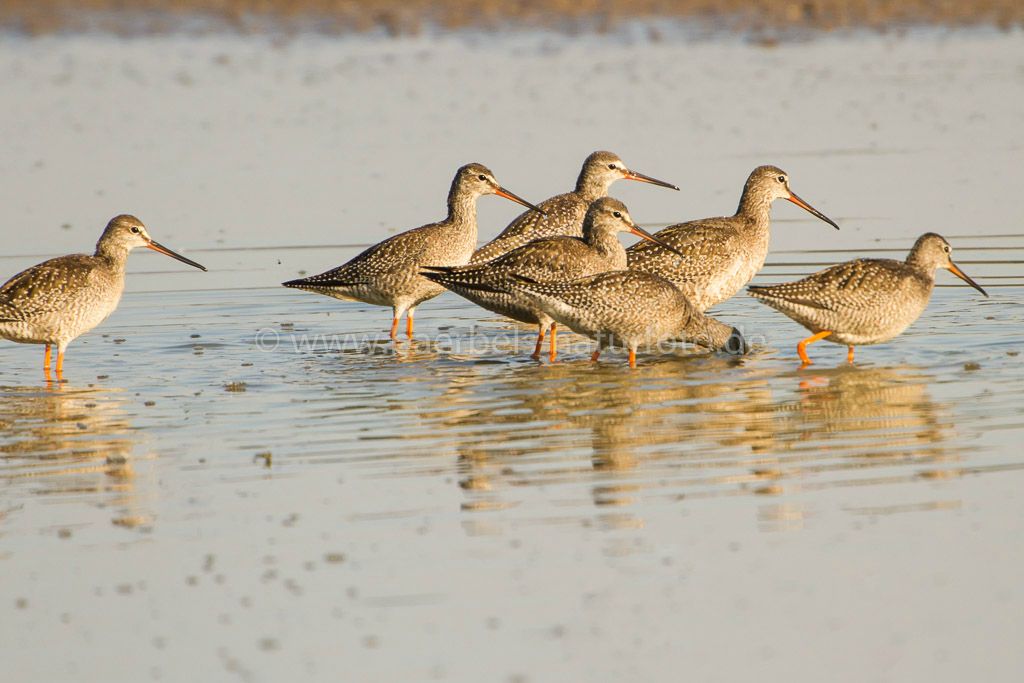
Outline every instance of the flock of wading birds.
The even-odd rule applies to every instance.
[[[630,367],[635,367],[637,350],[672,340],[689,341],[724,353],[745,354],[749,347],[738,330],[705,314],[708,309],[738,293],[764,265],[769,246],[771,205],[776,198],[789,200],[838,230],[838,225],[791,191],[788,174],[774,166],[758,166],[748,177],[735,215],[679,223],[652,235],[635,224],[623,203],[606,195],[611,183],[624,178],[678,190],[676,186],[633,171],[614,153],[599,150],[586,158],[574,190],[534,205],[500,186],[490,169],[474,162],[458,169],[448,196],[447,218],[401,233],[376,244],[343,265],[315,276],[285,282],[284,286],[393,308],[391,337],[396,340],[401,316],[406,315],[406,334],[412,338],[414,309],[447,289],[495,313],[539,327],[533,358],[539,358],[546,332],[550,338],[550,360],[556,359],[559,323],[598,342],[592,361],[607,347],[628,348]],[[836,265],[794,282],[747,288],[751,294],[813,332],[796,346],[802,363],[810,364],[805,346],[821,339],[848,346],[848,361],[853,362],[854,346],[885,342],[900,334],[921,315],[929,300],[937,268],[946,268],[986,296],[985,291],[952,262],[949,242],[928,232],[917,239],[906,260],[859,259]],[[97,326],[115,310],[123,292],[126,260],[131,249],[144,246],[200,269],[207,269],[151,239],[140,219],[124,214],[109,221],[92,255],[70,255],[49,260],[17,274],[0,288],[0,337],[20,343],[45,344],[45,369],[49,378],[52,346],[57,346],[56,373],[61,379],[64,351],[72,340]],[[529,207],[490,242],[477,250],[476,199],[492,193]],[[617,239],[620,232],[630,232],[645,240],[626,250]]]

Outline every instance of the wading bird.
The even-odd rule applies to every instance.
[[[500,186],[491,171],[481,164],[471,163],[460,168],[454,177],[448,197],[448,216],[443,220],[401,233],[376,244],[341,266],[316,275],[283,283],[285,287],[297,288],[343,300],[352,300],[393,308],[393,318],[390,337],[396,339],[400,317],[407,315],[406,333],[411,338],[413,334],[415,309],[421,303],[442,293],[445,288],[421,276],[419,272],[423,266],[453,266],[467,263],[477,243],[476,199],[482,195],[494,194],[514,201],[536,211],[540,209]]]
[[[526,295],[504,286],[516,274],[538,282],[567,281],[593,274],[624,269],[627,261],[626,252],[618,238],[619,232],[628,232],[647,240],[657,241],[654,237],[635,224],[623,202],[610,197],[604,197],[592,203],[585,217],[582,237],[559,236],[535,240],[502,255],[487,263],[452,267],[433,267],[422,270],[423,275],[488,310],[521,322],[539,325],[537,342],[532,357],[539,358],[546,330],[550,330],[550,361],[557,358],[557,327],[553,320]]]
[[[551,197],[538,205],[545,213],[526,212],[514,219],[498,236],[475,252],[469,262],[473,264],[488,262],[501,255],[537,239],[562,235],[582,237],[582,226],[588,208],[594,201],[607,195],[610,185],[619,180],[634,180],[672,189],[679,190],[676,186],[629,169],[618,155],[607,151],[595,151],[585,159],[573,191]]]
[[[777,199],[785,199],[801,207],[823,221],[838,229],[838,225],[791,191],[788,174],[775,166],[762,166],[755,169],[747,179],[736,213],[732,216],[697,220],[673,225],[654,233],[657,238],[683,254],[683,259],[656,244],[636,244],[628,250],[630,268],[660,275],[673,282],[701,312],[735,295],[763,266],[769,249],[771,204]]]
[[[14,276],[0,288],[0,337],[15,342],[45,345],[45,374],[49,377],[51,361],[51,346],[57,346],[56,375],[61,380],[65,350],[71,341],[100,324],[117,308],[124,289],[126,263],[130,251],[138,247],[146,247],[204,271],[205,267],[176,253],[152,239],[141,221],[132,215],[119,215],[109,221],[98,242],[93,255],[75,254],[54,258],[32,267]]]
[[[636,368],[636,350],[671,340],[684,340],[710,348],[736,354],[747,353],[747,346],[740,331],[698,311],[672,283],[659,276],[639,271],[620,270],[560,283],[539,283],[517,276],[513,288],[531,296],[537,305],[557,322],[598,342],[599,348],[592,354],[592,361],[596,362],[602,350],[611,347],[624,347],[629,350],[629,367]]]
[[[987,297],[987,293],[952,261],[950,244],[938,234],[926,233],[917,239],[905,261],[886,259],[858,259],[830,267],[797,281],[769,286],[752,286],[748,288],[753,296],[807,328],[813,334],[797,344],[798,355],[805,366],[812,363],[806,352],[806,346],[821,339],[848,346],[848,361],[853,363],[855,346],[881,343],[893,339],[909,327],[925,310],[933,290],[936,269],[945,268]]]

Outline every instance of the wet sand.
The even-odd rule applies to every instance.
[[[1021,456],[1023,197],[1018,189],[1024,115],[1024,50],[1016,36],[863,37],[765,49],[730,40],[639,46],[616,39],[521,36],[486,45],[469,35],[440,40],[302,39],[282,45],[223,36],[120,42],[97,36],[0,43],[0,71],[10,103],[0,113],[9,141],[0,162],[5,275],[57,253],[87,249],[114,212],[135,211],[160,240],[210,267],[204,275],[152,254],[134,255],[123,305],[104,326],[70,346],[63,388],[42,384],[40,349],[0,343],[0,640],[15,680],[362,680],[676,680],[682,670],[696,680],[1012,680],[1020,670]],[[646,226],[732,211],[748,170],[769,161],[789,171],[796,191],[841,223],[838,234],[789,205],[776,206],[772,256],[759,282],[787,279],[859,254],[902,256],[920,231],[937,230],[951,239],[960,265],[993,294],[986,300],[944,272],[926,315],[897,342],[860,350],[852,368],[840,346],[814,345],[815,366],[799,372],[793,347],[804,330],[744,295],[715,310],[759,343],[755,354],[739,361],[685,350],[641,359],[634,373],[616,353],[591,366],[588,344],[566,334],[562,363],[529,362],[530,334],[448,295],[423,305],[416,318],[421,341],[394,348],[384,340],[388,311],[279,288],[277,282],[342,262],[367,242],[438,217],[454,167],[470,159],[485,161],[511,190],[536,200],[569,188],[587,151],[613,148],[638,170],[682,185],[682,193],[620,182],[612,190]],[[492,237],[517,211],[507,201],[481,199],[481,238]]]

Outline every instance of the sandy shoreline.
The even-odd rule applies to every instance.
[[[927,0],[803,0],[795,1],[749,0],[523,0],[513,3],[494,0],[257,0],[138,0],[128,3],[118,0],[11,0],[0,6],[0,28],[31,34],[89,31],[120,33],[145,33],[231,31],[243,32],[306,31],[333,34],[376,31],[392,35],[414,35],[432,26],[448,31],[457,29],[544,28],[573,32],[613,30],[631,21],[651,22],[651,37],[658,38],[657,22],[684,21],[719,30],[783,36],[795,31],[826,31],[855,28],[886,30],[915,26],[988,26],[1006,29],[1024,25],[1024,4],[1014,0],[982,0],[970,3],[939,3]]]

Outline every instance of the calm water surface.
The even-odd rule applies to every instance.
[[[819,345],[812,369],[797,371],[793,346],[801,331],[746,297],[720,310],[766,335],[763,346],[742,361],[690,351],[643,358],[634,373],[614,353],[596,367],[587,361],[586,342],[566,337],[564,360],[552,366],[528,361],[529,330],[515,353],[513,329],[448,296],[419,318],[424,341],[394,347],[382,341],[387,313],[277,289],[128,295],[115,320],[72,348],[66,386],[49,388],[37,381],[39,354],[3,346],[4,367],[24,384],[0,387],[0,475],[3,479],[3,561],[8,578],[4,638],[29,680],[76,675],[184,677],[208,670],[268,681],[299,667],[308,675],[330,677],[350,657],[370,680],[471,679],[497,666],[507,676],[588,671],[597,678],[662,675],[664,663],[693,657],[708,677],[716,671],[700,654],[741,638],[755,645],[724,670],[795,666],[790,649],[823,628],[830,634],[798,667],[824,672],[849,651],[835,640],[890,654],[895,670],[948,672],[950,663],[973,668],[995,647],[972,622],[1017,624],[1021,478],[1022,386],[1019,288],[999,289],[981,304],[968,288],[939,289],[928,313],[899,343],[865,350],[852,368],[839,347]],[[295,351],[320,333],[343,348]],[[115,645],[129,654],[114,661],[92,649]],[[355,340],[330,338],[338,330],[360,333]],[[1014,646],[997,665],[1016,665]]]
[[[418,681],[677,680],[682,671],[694,680],[1017,680],[1021,669],[1024,441],[1024,293],[1019,172],[1024,52],[1015,36],[830,41],[766,51],[738,44],[506,46],[494,53],[456,44],[302,42],[267,53],[240,39],[156,39],[167,54],[139,42],[111,45],[94,38],[0,45],[1,65],[19,99],[0,118],[14,135],[2,160],[6,224],[40,229],[4,229],[4,275],[59,252],[88,247],[108,214],[136,210],[160,239],[211,267],[204,275],[151,255],[133,256],[128,294],[111,320],[69,347],[65,385],[44,384],[40,348],[0,344],[0,648],[12,680],[309,680]],[[958,262],[991,292],[986,300],[943,271],[928,312],[897,342],[860,349],[852,367],[839,345],[815,344],[810,369],[797,370],[795,347],[804,329],[743,295],[716,310],[758,343],[752,355],[736,360],[689,349],[642,357],[635,372],[615,353],[589,363],[590,344],[566,334],[558,364],[531,362],[532,335],[446,294],[419,309],[416,342],[387,343],[388,311],[279,288],[274,283],[344,261],[384,219],[410,226],[434,218],[455,163],[491,153],[504,183],[531,199],[567,189],[587,151],[615,146],[638,170],[688,184],[680,194],[615,185],[641,223],[729,212],[749,167],[770,160],[790,170],[795,189],[844,226],[835,234],[788,206],[776,206],[775,248],[760,282],[788,279],[859,254],[902,257],[919,232],[935,228],[952,239]],[[528,85],[543,72],[575,99],[659,103],[632,144],[617,113],[604,120],[582,107],[571,122],[555,116],[566,92]],[[545,151],[564,134],[551,163],[489,140],[477,118],[516,119],[532,146]],[[479,106],[451,111],[409,73],[463,75]],[[334,111],[345,79],[384,90],[401,86],[401,107],[373,93]],[[503,113],[494,75],[504,69],[535,104]],[[780,93],[758,107],[720,108],[743,83]],[[515,212],[485,198],[480,229],[487,238]],[[659,154],[658,131],[709,165],[698,169],[681,155]],[[132,96],[148,106],[149,119],[130,106],[100,113]],[[445,141],[431,159],[420,133]],[[343,147],[345,125],[366,132]],[[808,91],[823,110],[804,110]]]

